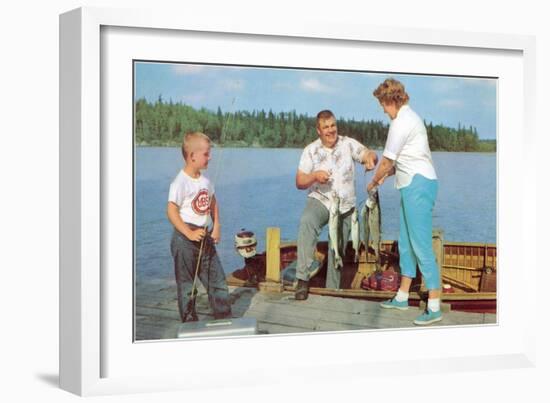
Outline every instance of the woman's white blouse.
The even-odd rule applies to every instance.
[[[419,174],[429,179],[437,179],[435,170],[432,161],[426,129],[422,119],[411,109],[409,105],[403,105],[399,110],[395,119],[391,121],[383,155],[389,159],[395,161],[396,174],[395,175],[395,187],[399,189],[410,184],[414,175]]]

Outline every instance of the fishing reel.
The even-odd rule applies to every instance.
[[[235,247],[237,251],[242,257],[246,258],[250,258],[256,255],[256,251],[257,241],[254,233],[250,231],[244,230],[246,229],[241,229],[241,231],[235,235]]]

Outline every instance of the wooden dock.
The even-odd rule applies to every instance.
[[[230,287],[233,317],[255,317],[261,334],[285,334],[299,332],[334,331],[368,329],[406,328],[415,327],[412,321],[422,312],[417,308],[411,306],[407,312],[380,308],[379,303],[356,299],[316,295],[311,294],[306,301],[296,301],[292,292],[273,293],[261,292],[254,288]],[[138,283],[135,292],[136,307],[135,314],[135,341],[170,339],[176,338],[177,327],[181,324],[177,307],[175,280],[152,280]],[[485,313],[469,313],[444,310],[444,318],[435,326],[453,326],[491,324],[496,324],[496,315]],[[204,289],[199,289],[197,300],[197,312],[200,320],[213,320]]]

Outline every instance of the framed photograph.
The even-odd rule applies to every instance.
[[[515,301],[518,278],[528,279],[535,271],[526,236],[535,219],[531,201],[516,198],[519,183],[530,184],[511,163],[533,146],[534,39],[522,36],[376,28],[308,23],[284,26],[220,21],[182,23],[169,13],[93,9],[72,10],[60,17],[61,140],[60,145],[60,380],[62,388],[83,395],[251,385],[289,380],[298,373],[313,380],[337,367],[340,379],[358,371],[366,374],[399,362],[403,373],[424,363],[434,371],[530,366],[533,361],[533,321]],[[381,310],[379,303],[395,294],[397,288],[380,288],[375,274],[400,268],[392,259],[399,234],[399,194],[390,178],[379,190],[382,242],[365,241],[364,230],[358,227],[359,244],[351,239],[344,256],[339,285],[329,285],[327,274],[332,241],[326,228],[317,245],[318,270],[311,275],[308,301],[297,301],[296,259],[299,222],[309,192],[296,189],[295,176],[305,147],[320,137],[315,114],[323,109],[333,111],[339,134],[375,150],[381,158],[390,121],[372,91],[389,77],[405,84],[412,108],[423,118],[440,184],[434,212],[434,249],[441,276],[443,321],[427,328],[412,325],[419,308],[400,314]],[[184,281],[176,281],[170,209],[173,178],[192,164],[187,158],[195,151],[181,146],[185,133],[205,132],[211,144],[196,174],[211,180],[222,227],[219,235],[209,222],[197,243],[199,253],[207,253],[203,239],[213,239],[232,313],[223,317],[208,282],[197,273]],[[356,166],[354,182],[357,217],[368,198],[365,188],[373,175]],[[197,196],[190,204],[192,214],[213,213],[211,201]],[[426,287],[419,275],[411,305],[425,304]],[[363,345],[416,346],[412,348],[372,349],[368,355],[356,354]],[[231,371],[212,362],[231,362]],[[322,354],[332,348],[339,354]]]

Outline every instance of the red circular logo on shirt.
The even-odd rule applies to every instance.
[[[192,201],[191,205],[194,212],[199,215],[205,215],[209,212],[210,202],[209,194],[207,189],[201,189]]]

